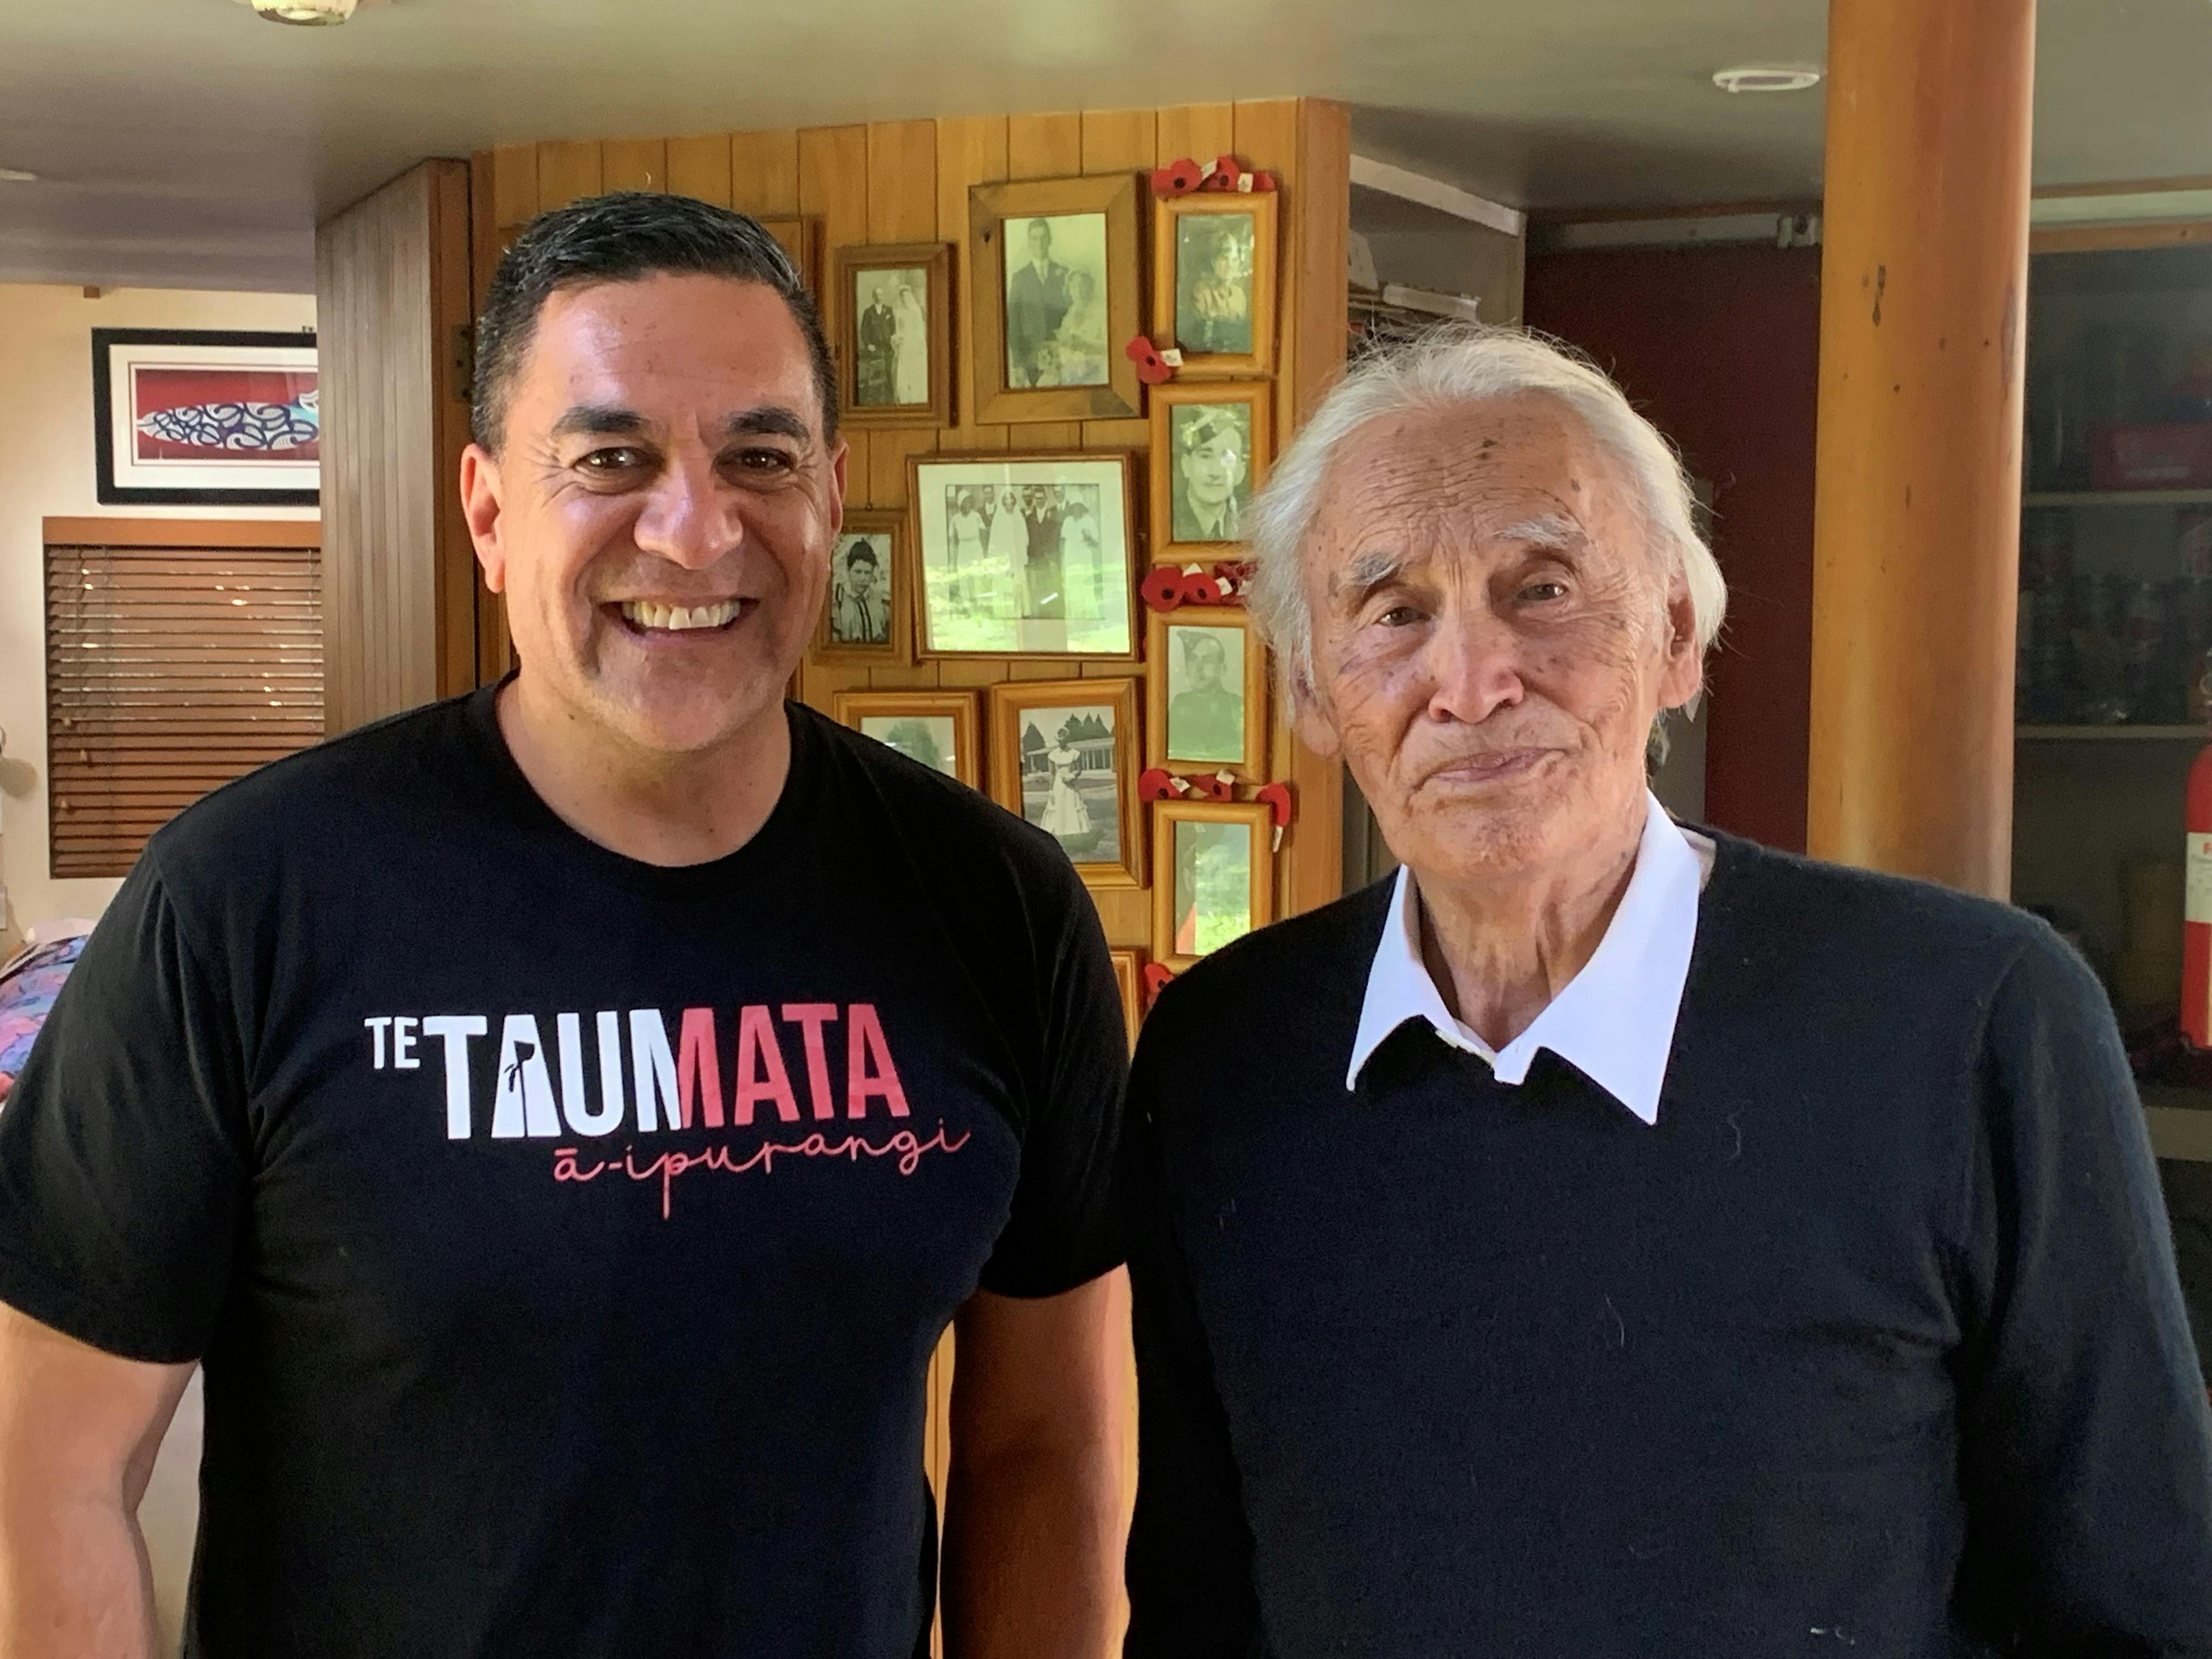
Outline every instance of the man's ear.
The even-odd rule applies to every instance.
[[[501,496],[501,486],[496,459],[472,442],[465,448],[460,462],[459,483],[464,514],[487,588],[494,593],[504,592],[506,556],[501,532],[502,505]]]
[[[1665,661],[1658,705],[1662,710],[1680,708],[1692,702],[1703,690],[1703,654],[1698,644],[1695,610],[1686,583],[1679,579],[1670,586],[1666,613]]]
[[[1340,751],[1341,744],[1324,696],[1315,687],[1310,669],[1292,669],[1287,678],[1294,729],[1309,750],[1324,757],[1333,757]]]

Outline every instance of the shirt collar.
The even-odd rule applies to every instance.
[[[1529,1026],[1502,1050],[1494,1050],[1449,1012],[1427,970],[1419,945],[1419,898],[1411,871],[1401,866],[1370,975],[1346,1083],[1351,1090],[1376,1048],[1407,1020],[1423,1019],[1445,1043],[1488,1060],[1499,1083],[1522,1085],[1537,1052],[1547,1049],[1571,1064],[1647,1124],[1656,1124],[1659,1100],[1693,946],[1705,864],[1698,849],[1647,791],[1647,816],[1631,880],[1595,954]]]

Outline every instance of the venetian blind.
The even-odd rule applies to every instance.
[[[204,793],[257,767],[322,738],[324,681],[319,549],[310,546],[195,546],[190,524],[177,524],[175,544],[47,544],[46,567],[51,875],[57,878],[125,874],[153,830]]]

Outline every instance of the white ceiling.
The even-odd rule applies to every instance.
[[[428,155],[460,155],[498,143],[995,112],[1111,107],[1313,93],[1352,102],[1358,148],[1513,204],[1540,210],[1817,195],[1822,112],[1820,94],[1729,97],[1710,86],[1713,69],[1748,59],[1822,60],[1826,12],[1819,0],[821,0],[800,8],[703,0],[394,0],[333,31],[264,23],[231,0],[0,0],[0,164],[40,172],[41,184],[0,184],[0,280],[301,289],[312,286],[312,223]],[[2038,181],[2060,183],[2212,173],[2212,4],[2206,0],[2043,0],[2037,114]]]

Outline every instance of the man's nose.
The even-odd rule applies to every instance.
[[[1431,719],[1476,725],[1502,708],[1518,704],[1524,696],[1519,635],[1486,605],[1449,607],[1438,620],[1423,649],[1430,687],[1427,712]]]
[[[633,533],[639,550],[687,568],[707,568],[732,551],[743,541],[744,529],[734,494],[718,479],[710,458],[674,459],[652,486]]]

